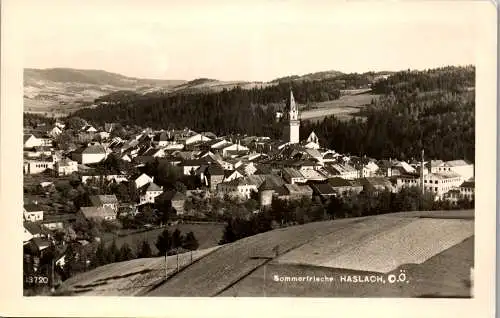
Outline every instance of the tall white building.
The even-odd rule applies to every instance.
[[[299,132],[300,126],[300,122],[298,109],[292,91],[290,91],[289,112],[288,118],[289,120],[289,125],[285,129],[285,141],[287,141],[291,144],[299,143],[300,137]]]

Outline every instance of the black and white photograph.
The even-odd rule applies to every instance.
[[[491,84],[478,88],[484,48],[478,47],[488,38],[479,12],[493,12],[469,1],[427,3],[427,10],[419,9],[423,1],[363,3],[286,1],[229,2],[225,1],[22,1],[16,6],[22,28],[20,63],[22,134],[22,161],[8,168],[17,171],[23,202],[9,212],[19,225],[14,229],[22,238],[22,277],[15,278],[25,299],[92,296],[136,296],[141,299],[212,297],[268,299],[291,298],[449,299],[471,301],[477,296],[475,279],[482,268],[478,263],[476,233],[491,234],[487,224],[495,223],[495,170],[485,172],[488,150],[495,159],[495,145],[478,132],[482,128],[495,132],[487,113],[496,119],[495,103],[477,102],[480,94],[496,95]],[[484,230],[476,221],[488,216]]]

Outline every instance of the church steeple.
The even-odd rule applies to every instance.
[[[298,112],[295,100],[293,94],[292,90],[290,88],[290,96],[289,115],[289,119],[292,120],[298,120]]]
[[[295,101],[292,90],[290,88],[289,111],[289,117],[288,115],[289,125],[285,129],[285,139],[292,144],[299,143],[299,134],[300,122],[299,117],[298,108]]]

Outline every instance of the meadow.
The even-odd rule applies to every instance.
[[[372,99],[377,99],[379,96],[366,91],[360,92],[350,92],[342,96],[336,100],[315,103],[301,112],[301,119],[304,120],[318,121],[325,117],[333,115],[342,120],[348,120],[352,117],[367,105],[371,103]]]

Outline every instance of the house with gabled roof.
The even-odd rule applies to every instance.
[[[143,186],[152,182],[153,182],[153,177],[148,176],[148,175],[144,173],[142,174],[134,180],[135,185],[136,189],[142,188]]]
[[[186,195],[181,192],[177,191],[166,191],[159,196],[155,198],[155,202],[158,203],[168,204],[176,211],[176,215],[180,215],[184,214],[185,210],[184,208],[186,199]]]
[[[78,171],[78,163],[68,158],[65,158],[55,163],[55,170],[58,176],[62,176],[69,175],[73,173]]]
[[[49,233],[41,227],[39,223],[31,222],[23,222],[24,231],[23,234],[23,243],[27,243],[29,241],[34,238],[47,238]]]
[[[150,183],[145,185],[141,188],[139,190],[139,196],[140,202],[139,204],[141,205],[149,203],[155,203],[155,198],[162,194],[164,189],[153,182]]]
[[[40,146],[42,145],[42,141],[34,135],[32,134],[28,134],[30,135],[24,135],[23,138],[23,147],[26,148],[32,148],[36,146]]]
[[[223,182],[228,182],[237,179],[242,178],[245,176],[240,171],[236,170],[224,170],[224,177]]]
[[[353,184],[353,182],[340,177],[334,177],[328,179],[328,184],[335,190],[338,195],[344,195],[352,192],[359,193],[363,190],[363,186],[359,185]]]
[[[117,198],[115,194],[111,195],[94,195],[90,196],[90,200],[92,204],[92,206],[99,207],[107,207],[111,208],[116,211],[118,211],[118,205],[119,203]]]
[[[206,170],[205,174],[207,178],[207,182],[211,191],[216,191],[217,189],[217,185],[223,182],[224,180],[224,171],[222,167],[217,164],[210,164]]]
[[[394,192],[395,188],[387,177],[367,177],[366,178],[362,178],[357,181],[363,186],[363,190],[369,193],[375,194],[381,191],[387,191]]]
[[[290,184],[300,183],[304,183],[308,181],[307,180],[302,173],[297,170],[294,168],[283,168],[282,173],[283,178]]]
[[[184,144],[187,145],[193,144],[199,142],[203,142],[212,140],[213,139],[205,135],[198,133],[196,134],[186,138],[184,141]]]
[[[311,187],[313,191],[314,195],[319,196],[322,200],[326,200],[332,197],[337,196],[337,191],[328,183],[320,183],[318,184],[312,184]]]
[[[102,161],[106,159],[107,153],[105,149],[102,144],[95,142],[87,144],[89,145],[82,147],[72,153],[72,159],[76,161],[81,164],[88,164],[97,163]]]
[[[62,132],[62,131],[58,126],[54,126],[50,131],[49,129],[48,135],[53,138],[54,138],[61,134]]]
[[[24,160],[23,164],[23,168],[24,174],[38,174],[49,170],[49,171],[53,170],[54,166],[54,161],[52,157],[45,157],[43,156],[37,159],[28,159]]]
[[[78,213],[79,213],[78,217],[82,217],[87,220],[91,220],[100,221],[105,220],[109,221],[111,220],[115,220],[117,216],[117,211],[113,210],[112,208],[106,207],[97,207],[91,206],[93,207],[81,207]]]
[[[458,174],[462,176],[464,180],[468,180],[474,178],[474,164],[470,163],[465,160],[454,160],[450,161],[443,162],[431,161],[431,173],[453,172]]]
[[[43,219],[44,211],[40,205],[31,203],[29,204],[24,204],[23,211],[23,216],[25,221],[32,222],[42,221]]]

